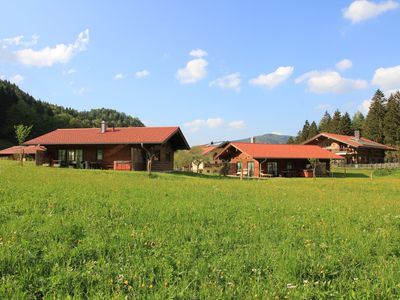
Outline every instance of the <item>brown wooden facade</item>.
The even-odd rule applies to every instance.
[[[115,162],[122,162],[130,164],[131,170],[138,171],[142,171],[146,169],[146,152],[141,145],[135,144],[127,144],[111,145],[107,144],[105,145],[48,145],[46,154],[36,163],[40,164],[47,163],[53,166],[70,166],[82,168],[90,168],[113,169]],[[155,154],[152,164],[152,171],[169,171],[173,170],[174,158],[174,151],[173,146],[169,143],[161,145],[143,145],[147,150],[151,149]]]

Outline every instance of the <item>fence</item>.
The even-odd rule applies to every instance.
[[[341,167],[357,169],[391,169],[400,168],[400,163],[385,163],[365,164],[340,164],[340,162],[337,166],[337,167]]]

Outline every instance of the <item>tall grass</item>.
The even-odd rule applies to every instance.
[[[376,178],[279,179],[246,181],[204,178],[174,174],[158,174],[152,178],[142,173],[41,168],[28,164],[21,168],[14,162],[0,161],[0,298],[108,298],[203,299],[285,298],[400,298],[400,174]]]

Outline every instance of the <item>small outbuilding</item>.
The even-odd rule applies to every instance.
[[[46,151],[46,148],[41,146],[37,146],[31,145],[33,146],[14,146],[1,150],[0,151],[0,157],[8,159],[19,159],[21,155],[24,155],[25,159],[28,160],[35,160],[38,154],[43,152]]]
[[[318,175],[326,175],[330,170],[330,160],[343,159],[343,158],[327,150],[315,145],[272,144],[263,144],[236,142],[231,142],[216,156],[216,159],[221,159],[229,164],[228,171],[228,175],[255,177],[307,177],[312,175],[310,159],[314,159],[318,160]]]

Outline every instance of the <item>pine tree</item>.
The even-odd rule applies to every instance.
[[[309,129],[309,131],[307,139],[313,138],[314,137],[319,133],[317,125],[315,121],[313,121],[310,126]]]
[[[332,120],[331,120],[328,132],[330,133],[334,133],[338,134],[339,132],[339,125],[341,118],[341,114],[339,110],[336,110],[333,115]]]
[[[364,116],[361,112],[357,111],[354,115],[351,124],[352,122],[352,129],[353,131],[360,130],[360,131],[363,130],[365,121],[365,117]]]
[[[306,141],[309,135],[310,125],[308,120],[306,120],[302,130],[300,139],[300,143]]]
[[[354,133],[352,129],[352,126],[350,117],[348,113],[347,112],[341,117],[338,128],[338,133],[344,135],[353,135]]]
[[[332,119],[330,113],[329,115],[328,111],[325,111],[325,113],[321,120],[320,119],[319,126],[319,132],[328,132],[330,128],[331,124],[330,124]]]
[[[300,144],[301,142],[302,132],[303,131],[299,130],[295,138],[295,142],[296,144]]]
[[[287,144],[295,144],[296,142],[295,143],[295,138],[291,136],[290,136],[287,142]]]
[[[371,101],[371,104],[365,121],[365,125],[364,136],[367,138],[379,143],[384,143],[384,120],[386,111],[385,106],[386,99],[383,93],[378,89],[375,94]]]
[[[395,146],[399,145],[400,141],[400,92],[395,93],[397,94],[392,94],[389,98],[387,102],[386,109],[386,113],[384,119],[384,140],[386,144],[390,145]]]

